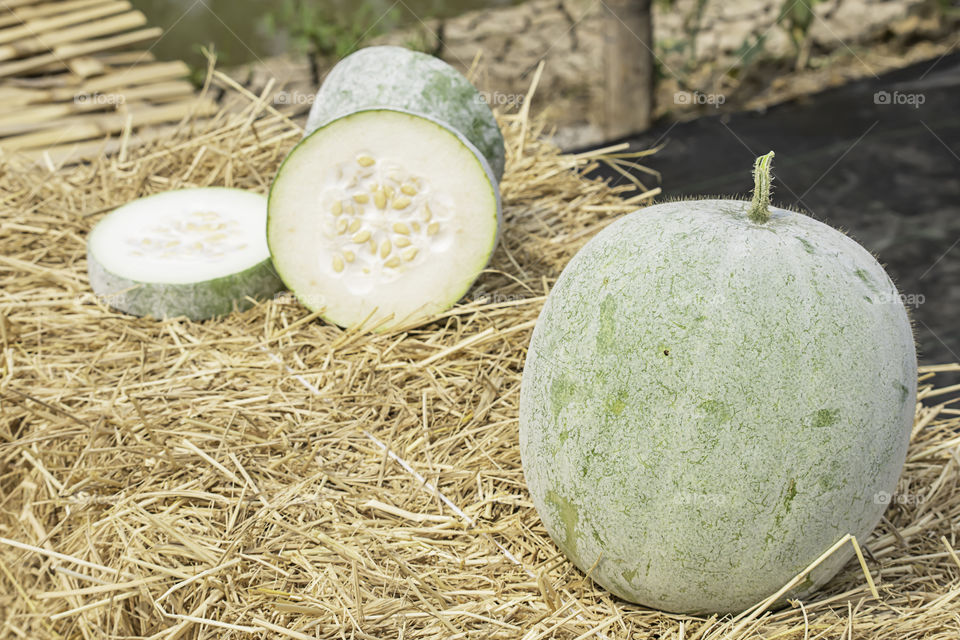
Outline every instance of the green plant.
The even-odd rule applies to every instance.
[[[362,0],[358,3],[337,2],[332,4],[312,2],[308,0],[281,0],[273,10],[264,15],[263,23],[267,33],[286,35],[294,48],[309,56],[313,81],[319,84],[319,73],[316,57],[342,58],[361,47],[365,41],[398,26],[399,14],[396,5],[382,0]]]
[[[816,17],[814,7],[823,0],[809,0],[805,2],[798,2],[794,0],[785,0],[778,19],[777,23],[784,27],[792,41],[796,56],[795,65],[797,69],[806,68],[809,58],[811,43],[809,36],[809,30]]]
[[[699,66],[696,49],[697,39],[702,29],[703,16],[706,8],[707,0],[696,0],[695,5],[691,11],[683,15],[683,28],[684,38],[671,40],[657,41],[656,46],[660,55],[678,54],[683,56],[682,68],[677,73],[674,69],[667,74],[664,67],[658,71],[664,73],[663,77],[672,76],[682,87],[690,88],[689,81],[690,77]],[[675,0],[655,0],[655,4],[665,11],[678,11]]]

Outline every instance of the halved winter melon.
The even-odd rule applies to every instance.
[[[266,200],[264,196],[236,189],[210,187],[169,191],[136,200],[113,211],[98,223],[88,238],[88,273],[93,290],[105,302],[116,309],[139,316],[167,317],[186,316],[194,321],[249,307],[252,299],[268,297],[284,287],[273,268],[265,238]]]
[[[308,134],[334,119],[359,110],[383,107],[398,109],[435,119],[462,135],[483,154],[498,181],[503,175],[505,154],[503,138],[491,109],[476,88],[454,68],[435,56],[395,46],[373,46],[359,50],[340,61],[327,75],[310,110],[306,130]]]
[[[304,139],[289,155],[276,175],[269,197],[267,235],[274,263],[281,278],[309,309],[322,311],[323,318],[342,326],[393,326],[417,321],[448,308],[461,298],[488,262],[496,244],[500,217],[499,193],[489,165],[466,138],[441,123],[423,116],[391,109],[372,109],[353,113],[328,123]]]

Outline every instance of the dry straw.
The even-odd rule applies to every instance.
[[[545,123],[526,112],[501,118],[510,152],[503,188],[507,231],[491,266],[460,305],[432,322],[378,335],[331,328],[286,296],[219,320],[199,323],[131,318],[109,310],[90,295],[85,274],[85,236],[100,214],[135,197],[171,188],[217,184],[264,191],[284,154],[302,134],[297,126],[271,109],[265,96],[251,99],[243,111],[187,120],[170,136],[78,168],[27,166],[7,158],[2,168],[0,374],[0,636],[15,638],[527,638],[956,638],[960,611],[960,568],[953,526],[960,508],[958,412],[948,404],[958,389],[933,389],[933,375],[957,366],[921,370],[921,401],[901,493],[874,534],[862,544],[878,598],[855,560],[817,597],[775,613],[756,610],[734,619],[685,617],[646,610],[613,599],[568,563],[545,533],[526,493],[517,446],[517,399],[525,348],[545,294],[566,262],[591,235],[652,197],[584,178],[598,156],[568,156],[541,141]]]

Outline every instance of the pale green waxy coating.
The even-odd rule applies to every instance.
[[[439,121],[463,135],[484,155],[499,182],[503,174],[505,159],[504,140],[492,112],[477,89],[457,70],[434,56],[395,46],[375,46],[362,49],[344,58],[329,72],[317,94],[310,111],[305,131],[306,136],[330,121],[358,110],[382,107],[404,110]]]
[[[740,611],[773,594],[847,532],[864,541],[886,509],[882,494],[893,493],[905,459],[916,403],[916,356],[910,322],[893,283],[874,257],[847,236],[805,215],[772,207],[766,223],[750,221],[747,201],[706,200],[663,204],[638,211],[605,228],[572,259],[549,296],[534,331],[524,369],[520,402],[520,444],[525,475],[533,501],[551,536],[575,564],[618,597],[659,609],[691,613]],[[791,596],[805,596],[830,579],[851,556],[849,546],[819,567]]]
[[[225,315],[233,311],[247,309],[254,304],[251,300],[267,299],[285,288],[269,258],[243,271],[226,276],[193,283],[161,283],[139,282],[117,275],[105,269],[88,250],[88,274],[92,289],[105,304],[121,311],[138,316],[149,316],[158,319],[184,316],[191,320],[197,321]]]

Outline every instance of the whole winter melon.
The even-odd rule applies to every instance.
[[[520,402],[520,443],[524,473],[535,505],[549,533],[571,560],[601,585],[625,600],[668,611],[692,613],[740,611],[772,595],[848,532],[862,541],[878,523],[886,504],[879,496],[894,491],[904,461],[916,402],[916,356],[910,322],[894,284],[873,256],[846,235],[805,215],[769,206],[762,165],[754,201],[706,200],[664,203],[630,214],[599,233],[569,262],[548,298],[533,333],[523,375]],[[789,596],[802,598],[830,579],[851,556],[849,546],[822,564]]]

